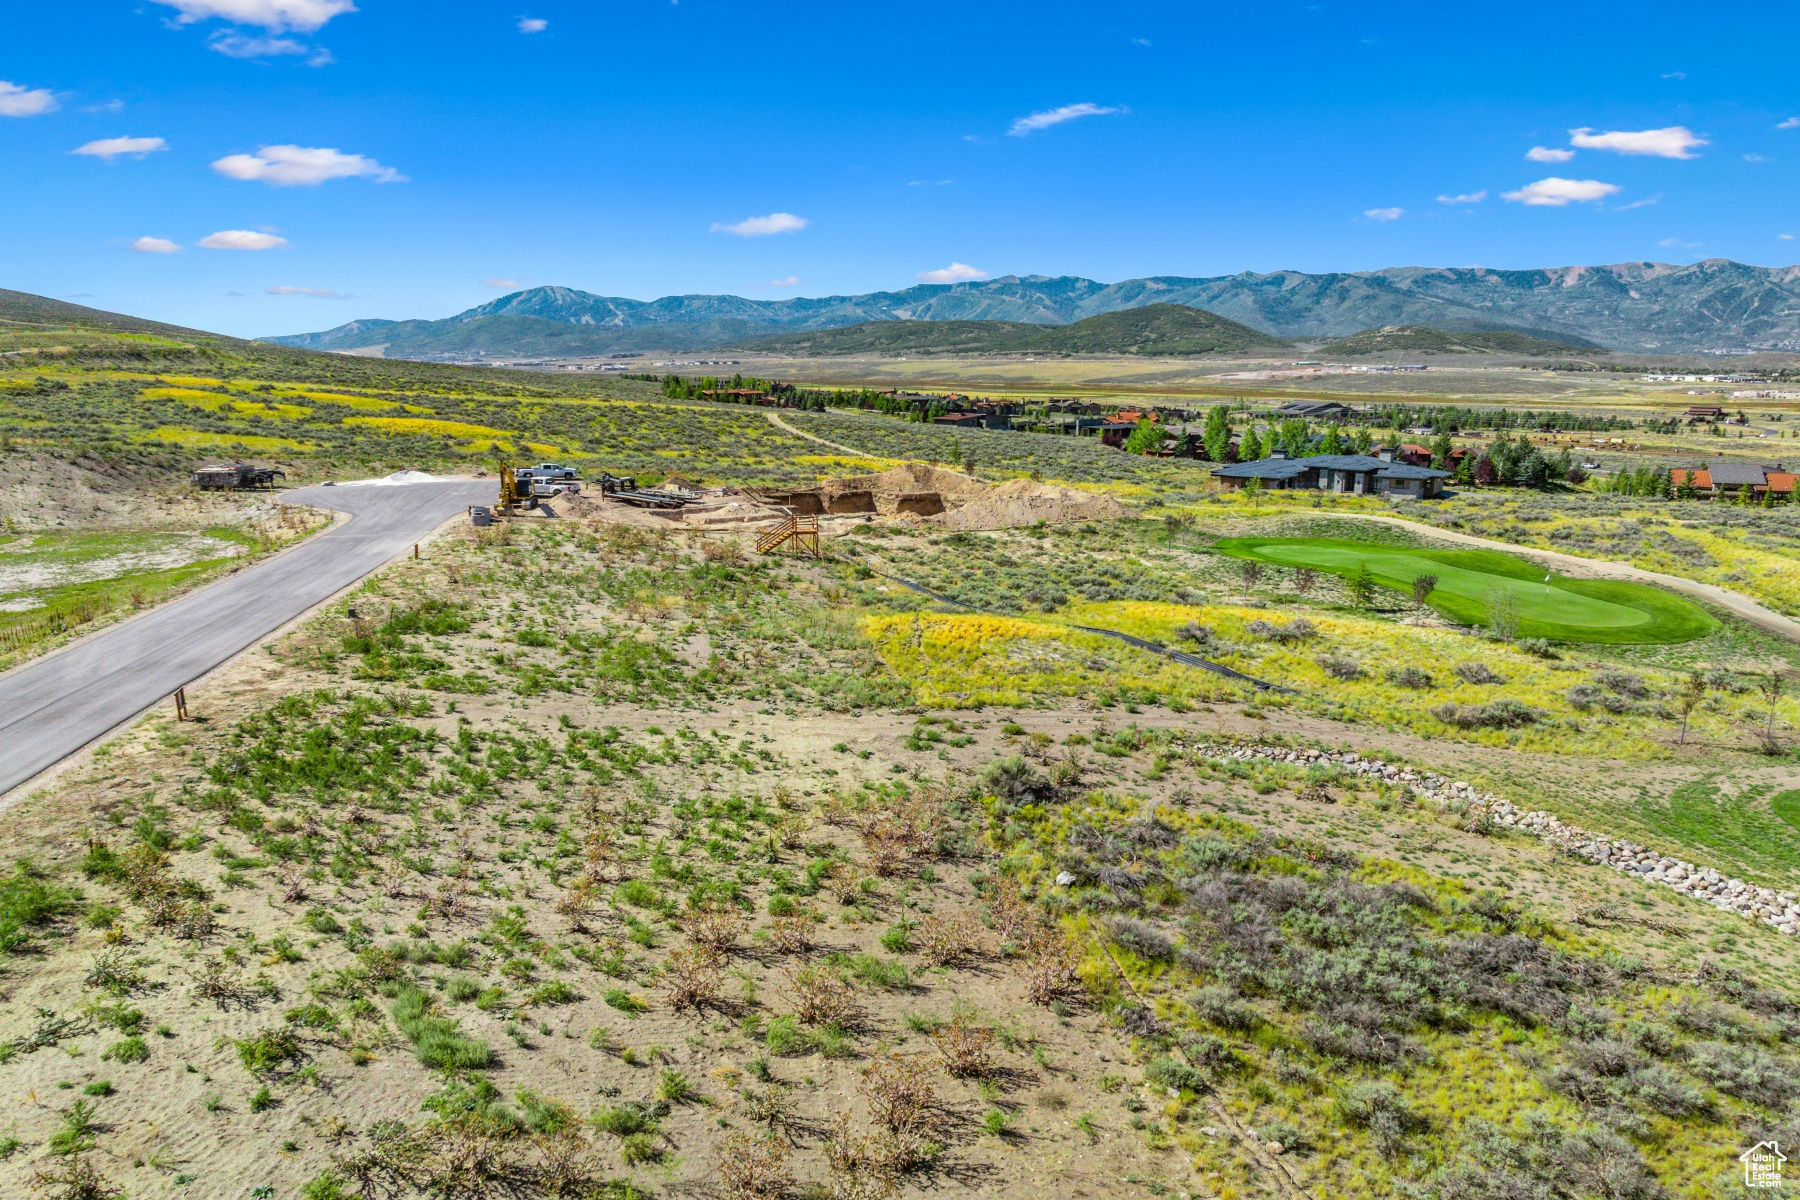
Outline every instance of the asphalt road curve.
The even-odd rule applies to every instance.
[[[446,480],[420,483],[317,486],[284,493],[281,501],[346,512],[351,519],[263,562],[105,630],[63,650],[26,663],[0,677],[0,795],[5,794],[392,559],[410,550],[413,543],[472,503],[493,503],[496,486],[489,480]]]

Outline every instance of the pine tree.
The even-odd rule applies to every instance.
[[[1322,439],[1318,452],[1323,455],[1341,455],[1344,451],[1341,427],[1333,426],[1327,432]]]
[[[1247,426],[1240,443],[1239,452],[1240,461],[1247,462],[1255,461],[1264,457],[1264,452],[1254,424]]]
[[[1229,407],[1220,405],[1210,408],[1204,428],[1203,437],[1204,453],[1209,460],[1216,462],[1226,462],[1230,439]]]

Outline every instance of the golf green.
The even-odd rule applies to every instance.
[[[1289,568],[1311,568],[1347,577],[1365,565],[1375,583],[1410,595],[1414,578],[1429,573],[1438,580],[1426,603],[1448,619],[1471,626],[1487,623],[1491,596],[1510,595],[1519,618],[1518,636],[1562,641],[1630,644],[1683,642],[1708,634],[1719,626],[1711,616],[1690,601],[1649,585],[1623,581],[1570,579],[1546,574],[1545,568],[1504,552],[1480,549],[1436,550],[1326,539],[1226,538],[1215,545],[1221,553]]]

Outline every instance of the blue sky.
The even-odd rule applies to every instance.
[[[355,317],[443,317],[519,286],[553,283],[619,296],[725,291],[761,298],[901,289],[923,278],[1038,273],[1096,278],[1474,264],[1507,268],[1721,256],[1766,266],[1799,260],[1800,186],[1800,87],[1788,66],[1800,25],[1795,4],[1367,4],[749,3],[744,0],[64,0],[11,6],[0,58],[0,285],[243,336],[322,329]]]

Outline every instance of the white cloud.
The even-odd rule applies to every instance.
[[[1531,206],[1565,206],[1570,203],[1599,200],[1622,189],[1618,186],[1595,180],[1573,180],[1556,177],[1550,177],[1527,185],[1519,190],[1503,193],[1501,198]]]
[[[1661,79],[1683,80],[1687,78],[1687,73],[1682,71],[1676,71],[1661,75]]]
[[[1759,154],[1751,153],[1747,153],[1742,156],[1744,162],[1759,163],[1770,161],[1767,158]]]
[[[327,299],[347,299],[355,297],[335,292],[334,290],[288,285],[267,286],[264,290],[266,294],[279,296],[298,295]]]
[[[1708,140],[1699,137],[1682,125],[1664,128],[1639,131],[1613,131],[1597,133],[1588,128],[1571,130],[1571,144],[1579,148],[1609,150],[1628,155],[1651,156],[1675,159],[1690,159],[1696,157],[1691,151],[1697,147],[1710,144]]]
[[[1575,157],[1575,151],[1537,146],[1529,150],[1525,156],[1530,161],[1550,163],[1557,163],[1566,162]]]
[[[28,89],[22,85],[0,80],[0,116],[19,117],[35,116],[54,111],[58,106],[53,93],[47,89]]]
[[[396,171],[362,155],[346,154],[332,148],[312,148],[293,145],[262,146],[255,155],[241,154],[228,156],[212,163],[215,171],[234,179],[265,182],[275,186],[314,186],[335,178],[369,177],[378,183],[403,182],[407,179]]]
[[[73,154],[102,158],[109,162],[117,157],[127,155],[140,159],[152,152],[168,149],[166,141],[160,137],[119,137],[91,141],[69,152]]]
[[[799,286],[802,282],[801,276],[794,275],[785,278],[768,281],[764,286],[769,287],[790,287]]]
[[[1379,222],[1386,222],[1396,220],[1403,216],[1406,210],[1399,207],[1386,207],[1365,210],[1363,215],[1368,219]]]
[[[501,290],[514,290],[523,287],[521,281],[506,278],[492,277],[480,281],[484,286]]]
[[[178,9],[181,15],[175,19],[178,23],[189,24],[219,17],[237,24],[260,27],[277,33],[290,29],[310,33],[339,15],[358,11],[352,0],[156,0],[161,4]]]
[[[183,248],[178,244],[167,239],[145,236],[137,239],[129,245],[129,249],[135,252],[154,254],[171,254],[180,252]]]
[[[810,222],[791,213],[777,212],[765,216],[753,217],[734,223],[713,223],[710,232],[731,234],[742,237],[754,237],[795,232],[807,228]]]
[[[541,18],[521,18],[517,23],[518,30],[523,33],[530,34],[544,31],[548,25],[548,20]]]
[[[125,106],[123,101],[118,99],[108,101],[83,107],[81,111],[91,114],[110,113],[116,113],[122,111]]]
[[[1139,37],[1130,39],[1132,44],[1144,47],[1150,47],[1154,44],[1148,39]]]
[[[314,55],[310,65],[325,65],[333,60],[328,50],[313,47],[292,38],[248,36],[235,31],[219,30],[210,36],[207,44],[209,49],[229,57],[241,59],[253,59],[286,56]]]
[[[1795,235],[1791,233],[1783,233],[1777,235],[1778,239],[1783,240],[1795,240]]]
[[[1009,128],[1009,136],[1026,136],[1033,132],[1085,117],[1120,114],[1129,111],[1122,106],[1106,107],[1084,102],[1038,112],[1016,119]]]
[[[1438,202],[1449,205],[1470,204],[1479,203],[1486,199],[1487,193],[1484,189],[1476,192],[1455,195],[1441,194],[1436,198]]]
[[[941,284],[975,280],[985,278],[988,272],[962,262],[952,262],[948,267],[921,272],[915,277],[923,282],[933,284]]]
[[[228,250],[261,251],[288,245],[286,239],[269,233],[245,230],[224,230],[209,235],[199,240],[199,246],[213,249]]]
[[[1778,123],[1775,127],[1783,130],[1800,128],[1800,116],[1795,116]]]
[[[1657,204],[1661,198],[1661,193],[1645,199],[1623,205],[1617,206],[1616,211],[1628,211]]]

